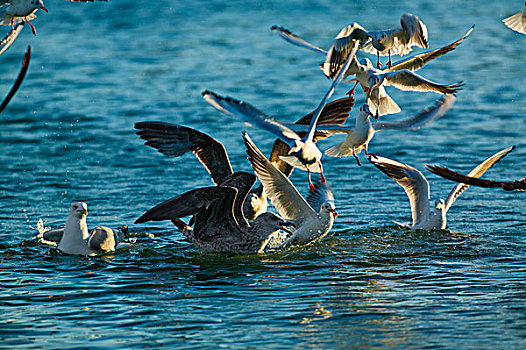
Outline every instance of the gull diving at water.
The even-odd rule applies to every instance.
[[[140,122],[135,124],[135,128],[140,130],[136,133],[146,141],[146,145],[154,148],[169,157],[178,157],[190,151],[193,152],[209,173],[214,184],[219,186],[233,171],[226,150],[223,144],[209,135],[188,127],[174,124],[152,121],[154,122]],[[328,103],[319,118],[318,125],[329,124],[340,124],[344,123],[355,101],[351,96]],[[251,190],[243,207],[243,214],[247,220],[254,220],[256,216],[267,211],[267,198],[264,194],[262,185]],[[273,146],[270,158],[282,172],[289,176],[293,168],[279,158],[279,156],[288,154],[289,147],[278,139]],[[295,124],[309,125],[315,111],[298,120]],[[318,140],[327,136],[328,133],[316,132],[313,140]]]
[[[314,138],[319,117],[328,101],[334,92],[337,86],[343,78],[346,71],[358,48],[359,44],[357,40],[347,61],[338,74],[320,103],[310,123],[309,128],[305,136],[301,137],[295,132],[288,127],[265,114],[248,104],[228,97],[224,97],[209,91],[202,92],[206,101],[219,110],[225,113],[241,119],[250,124],[255,124],[264,129],[273,133],[283,141],[288,144],[290,148],[288,156],[281,156],[280,158],[292,166],[307,171],[309,176],[309,188],[311,192],[315,191],[312,182],[310,172],[321,172],[321,183],[325,182],[321,160],[322,154],[316,145]]]
[[[291,182],[289,178],[282,173],[276,166],[266,158],[256,146],[247,134],[243,132],[243,136],[249,160],[256,174],[263,185],[265,192],[280,215],[286,219],[292,221],[295,225],[296,229],[294,233],[284,241],[281,246],[296,245],[303,245],[324,237],[330,230],[337,215],[334,204],[334,196],[327,182],[319,184],[307,199],[305,200]]]
[[[45,232],[43,238],[50,241],[56,241],[58,236],[60,239],[58,245],[58,249],[65,254],[74,255],[95,255],[101,251],[113,251],[123,246],[120,243],[127,232],[127,226],[123,225],[117,230],[99,226],[89,232],[86,220],[87,213],[87,204],[83,202],[74,202],[71,207],[69,215],[65,226],[63,230],[56,230]]]
[[[440,199],[436,201],[434,209],[431,212],[429,202],[430,198],[428,181],[420,171],[408,165],[383,157],[369,158],[371,163],[384,173],[390,177],[403,187],[409,199],[412,213],[412,224],[408,223],[395,223],[405,228],[430,230],[435,229],[446,229],[447,223],[446,216],[447,212],[458,196],[464,192],[470,185],[464,184],[457,184],[449,194],[446,200]],[[468,175],[472,177],[480,177],[496,163],[502,158],[512,151],[514,147],[510,147],[496,153],[474,168]]]
[[[526,3],[525,1],[523,11],[515,14],[502,20],[506,26],[515,31],[524,34],[526,34]]]
[[[150,209],[135,221],[136,224],[151,221],[158,221],[171,220],[176,226],[180,227],[188,240],[197,246],[202,253],[226,253],[245,254],[262,253],[273,235],[280,230],[292,233],[287,227],[293,226],[293,223],[283,219],[277,215],[269,212],[263,213],[257,217],[250,226],[245,222],[241,225],[238,218],[242,217],[241,208],[246,196],[256,181],[256,175],[244,172],[236,172],[230,176],[219,186],[198,188],[182,194],[166,201]],[[178,220],[179,218],[193,215],[194,228],[185,225]]]

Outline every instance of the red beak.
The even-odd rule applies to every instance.
[[[49,12],[46,7],[42,6],[40,6],[38,7],[47,13]]]
[[[333,209],[329,211],[332,213],[333,213],[334,217],[334,219],[335,221],[338,216],[338,213]]]

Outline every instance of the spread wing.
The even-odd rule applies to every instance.
[[[375,158],[371,156],[369,159],[371,163],[402,186],[409,199],[412,213],[413,225],[414,226],[426,219],[429,213],[429,185],[427,180],[421,172],[411,166],[383,157],[379,157]]]
[[[286,28],[275,25],[271,26],[271,30],[281,36],[285,40],[293,44],[294,45],[302,47],[310,50],[316,52],[326,54],[328,52],[306,41],[290,31]]]
[[[223,144],[206,134],[191,128],[174,124],[159,122],[140,122],[135,124],[135,128],[141,130],[136,133],[144,140],[146,140],[145,144],[156,149],[160,152],[170,157],[178,157],[190,151],[194,153],[199,160],[210,174],[213,182],[217,185],[221,184],[227,176],[231,175],[233,172],[227,153]]]
[[[435,174],[445,178],[456,182],[463,183],[469,185],[488,188],[501,188],[507,191],[526,191],[526,178],[517,181],[505,182],[492,180],[482,179],[461,174],[457,172],[451,170],[446,167],[437,166],[431,165],[426,164],[426,169]]]
[[[515,147],[513,146],[502,150],[496,153],[481,163],[470,171],[466,176],[478,178],[483,175],[487,171],[495,164],[501,159],[511,152]],[[451,206],[458,197],[461,194],[470,186],[463,183],[458,183],[449,194],[445,202],[445,211],[447,212]]]
[[[377,131],[386,129],[391,130],[416,130],[429,125],[440,118],[452,107],[456,100],[455,96],[451,94],[445,94],[432,106],[426,108],[418,114],[413,117],[393,122],[388,122],[382,121],[373,123],[373,128]]]
[[[249,227],[248,223],[245,218],[243,211],[243,204],[246,198],[252,187],[256,181],[256,176],[253,174],[245,172],[236,172],[225,179],[219,186],[226,187],[234,187],[237,191],[237,195],[233,204],[233,214],[236,221],[239,226],[242,230]]]
[[[292,148],[295,144],[294,140],[300,140],[299,136],[289,128],[247,103],[228,97],[223,97],[213,92],[207,90],[202,93],[205,100],[217,109],[223,112],[239,119],[251,125],[255,125],[272,133],[288,144]]]
[[[260,181],[264,185],[264,190],[267,195],[276,209],[283,218],[296,221],[297,226],[301,225],[301,222],[316,215],[313,209],[301,195],[290,181],[289,178],[279,171],[261,152],[255,145],[247,134],[243,133],[244,142],[247,149],[248,158],[254,170]]]
[[[0,55],[2,55],[14,42],[22,30],[25,22],[19,22],[15,24],[14,29],[11,30],[0,42]]]
[[[403,91],[415,91],[426,92],[430,91],[445,94],[452,94],[461,89],[462,82],[455,83],[450,85],[444,85],[436,83],[408,70],[401,70],[383,74],[384,78],[384,85],[391,85]]]
[[[200,210],[209,206],[226,192],[230,188],[215,186],[211,187],[206,187],[195,189],[161,203],[152,208],[139,217],[135,222],[136,224],[151,221],[161,221],[175,219],[196,214]]]
[[[506,26],[515,31],[524,34],[526,34],[526,2],[525,5],[524,9],[522,13],[520,12],[504,19],[502,21]]]
[[[16,93],[23,81],[27,72],[29,66],[31,54],[31,48],[29,45],[24,56],[21,68],[17,78],[14,83],[11,89],[4,99],[0,105],[0,113],[2,113]]]
[[[353,97],[347,97],[328,103],[323,110],[318,120],[316,132],[314,136],[314,141],[320,140],[328,137],[330,133],[320,130],[320,126],[327,124],[336,125],[340,125],[344,123],[349,116],[355,100]],[[270,160],[284,175],[288,176],[292,173],[293,167],[281,159],[280,156],[288,156],[290,148],[286,143],[277,138],[271,151]],[[295,125],[309,125],[315,111],[313,111],[296,122]],[[306,127],[303,131],[297,131],[297,134],[303,138],[307,131]]]
[[[391,68],[387,68],[382,71],[384,72],[393,72],[399,70],[406,69],[410,71],[415,71],[421,68],[426,64],[431,61],[453,50],[465,39],[470,35],[474,28],[474,24],[464,36],[450,44],[437,49],[425,51],[425,52],[411,56],[408,58],[399,61],[393,64]]]

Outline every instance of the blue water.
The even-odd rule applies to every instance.
[[[26,80],[0,120],[0,347],[12,349],[45,348],[177,348],[386,349],[521,349],[526,347],[526,203],[523,194],[471,187],[455,203],[448,214],[450,231],[410,232],[397,229],[391,220],[410,221],[409,203],[402,189],[363,158],[364,167],[358,167],[353,159],[323,158],[327,177],[334,187],[339,216],[329,237],[309,246],[255,256],[202,255],[166,222],[133,226],[133,221],[152,205],[196,187],[212,185],[208,175],[192,154],[172,160],[143,145],[132,126],[138,121],[158,120],[192,126],[224,142],[235,169],[250,171],[240,134],[246,128],[258,146],[268,154],[273,141],[265,132],[250,128],[213,109],[202,100],[201,90],[209,89],[248,101],[272,116],[293,121],[314,109],[330,84],[317,68],[322,57],[282,41],[268,30],[273,23],[285,26],[325,48],[343,26],[356,21],[371,30],[398,26],[400,16],[407,11],[418,15],[428,26],[431,48],[453,42],[476,23],[475,31],[458,49],[423,68],[420,73],[440,83],[466,82],[453,109],[431,127],[415,132],[382,131],[371,141],[370,150],[420,168],[430,180],[432,200],[446,197],[455,184],[424,171],[424,163],[441,164],[465,172],[496,151],[515,144],[518,148],[488,172],[487,178],[522,179],[526,155],[526,36],[508,30],[499,20],[521,10],[523,2],[435,1],[285,1],[148,1],[114,0],[85,4],[47,0],[48,14],[40,12],[34,22],[39,36],[33,37],[27,27],[10,49],[1,57],[0,90],[7,93],[18,71],[28,43],[34,52]],[[129,224],[134,243],[120,251],[98,257],[67,257],[34,239],[39,218],[48,226],[63,226],[73,199],[88,202],[88,226]],[[438,95],[388,90],[404,111],[391,119],[408,117],[434,102]],[[307,190],[306,173],[296,170],[291,179],[304,194]],[[339,86],[334,97],[342,97],[350,86]],[[341,139],[322,141],[323,150]],[[364,102],[360,91],[357,103]]]

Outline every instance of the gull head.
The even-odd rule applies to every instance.
[[[364,58],[360,60],[360,64],[365,66],[366,69],[374,68],[374,67],[371,61],[367,58]]]
[[[443,211],[445,208],[445,203],[443,199],[439,199],[435,201],[435,209],[439,211]]]
[[[377,117],[375,115],[371,113],[370,108],[367,103],[364,103],[361,107],[360,105],[359,113],[358,117],[363,119],[366,120],[371,116],[375,118]]]
[[[338,216],[338,214],[335,210],[335,206],[333,202],[332,201],[328,202],[325,202],[321,205],[320,210],[320,212],[332,213],[334,217],[334,219],[335,221]]]
[[[79,201],[80,202],[75,202],[71,205],[70,210],[69,216],[72,217],[76,217],[80,219],[84,218],[86,217],[88,213],[87,208],[87,204]]]
[[[33,5],[35,9],[38,8],[39,8],[46,12],[49,12],[45,6],[42,0],[31,0],[31,5]]]

